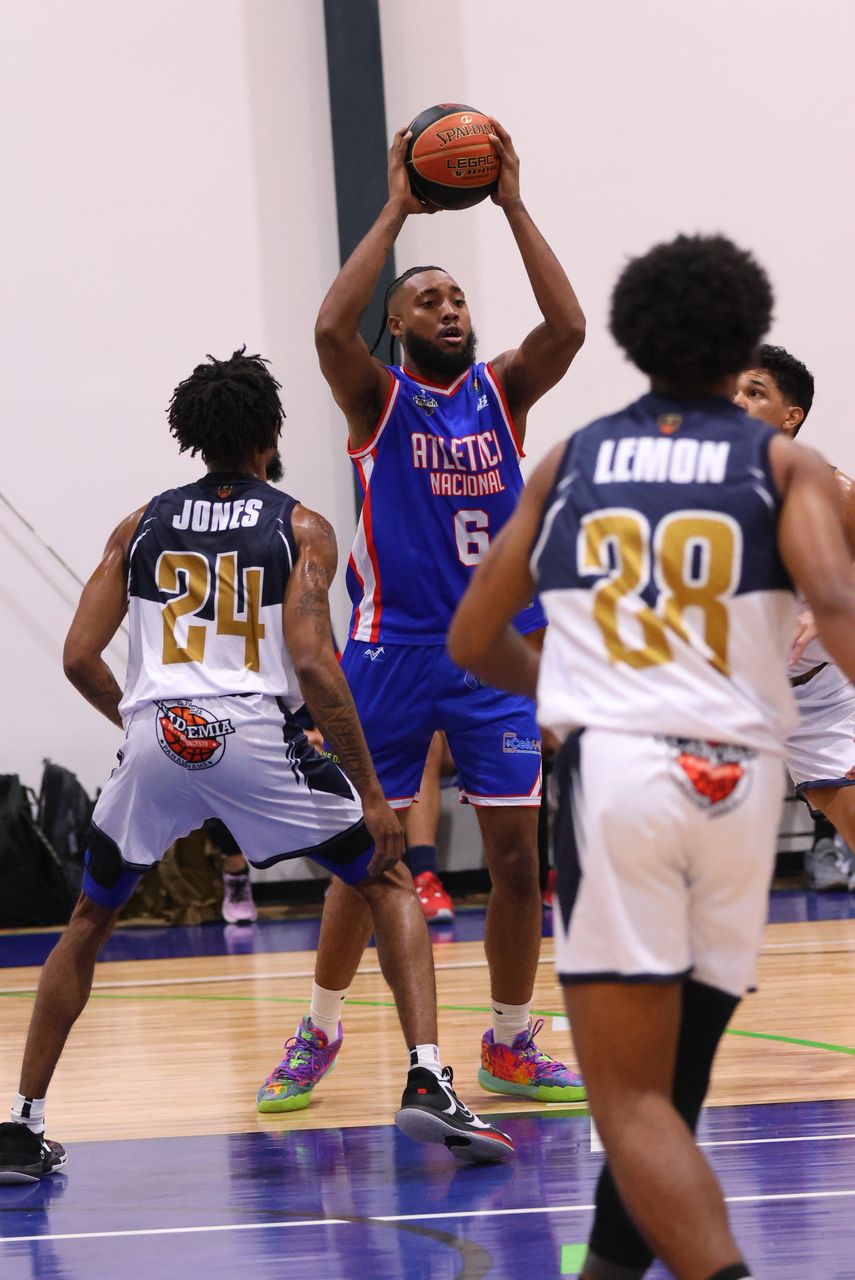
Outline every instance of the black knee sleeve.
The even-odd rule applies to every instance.
[[[684,982],[681,1021],[675,1067],[672,1099],[676,1109],[694,1133],[708,1087],[713,1062],[719,1042],[738,1003],[738,999],[720,990],[689,979]],[[601,1173],[595,1197],[596,1211],[589,1244],[593,1256],[588,1272],[594,1280],[631,1280],[636,1276],[640,1277],[653,1261],[654,1255],[624,1207],[607,1163]],[[728,1275],[719,1280],[731,1280]]]

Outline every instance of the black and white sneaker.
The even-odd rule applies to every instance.
[[[395,1124],[402,1133],[418,1141],[445,1145],[457,1159],[473,1162],[507,1160],[515,1149],[509,1136],[478,1118],[459,1099],[452,1088],[453,1076],[451,1068],[444,1067],[441,1077],[423,1066],[410,1069],[400,1108],[395,1117]]]
[[[34,1133],[24,1124],[8,1122],[0,1124],[0,1184],[32,1183],[63,1168],[67,1162],[66,1150],[59,1144]]]

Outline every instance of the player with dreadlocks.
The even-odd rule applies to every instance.
[[[68,1035],[87,1002],[96,958],[139,879],[172,842],[216,816],[260,867],[307,855],[351,886],[354,897],[371,915],[382,971],[393,992],[408,1049],[437,1041],[435,986],[430,941],[409,873],[400,861],[405,844],[398,820],[383,796],[331,638],[328,592],[338,561],[334,534],[326,519],[266,483],[283,421],[278,385],[261,358],[239,351],[224,362],[210,358],[176,389],[169,408],[170,428],[182,452],[200,453],[208,469],[199,481],[163,492],[122,522],[110,537],[101,562],[83,592],[63,650],[66,674],[83,696],[126,734],[117,764],[99,797],[88,834],[83,890],[67,928],[43,968],[10,1123],[0,1125],[0,1182],[32,1182],[66,1164],[65,1150],[44,1138],[45,1094]],[[413,1136],[422,1136],[417,1119],[426,1113],[430,1132],[465,1159],[502,1159],[513,1150],[508,1137],[471,1114],[453,1094],[450,1067],[422,1074],[410,1106]],[[101,656],[127,613],[130,633],[128,672],[123,692]],[[312,748],[294,715],[304,702],[346,770]],[[295,1036],[288,1055],[300,1060],[306,1046]]]
[[[503,165],[494,201],[507,219],[543,319],[519,345],[487,363],[476,360],[476,339],[464,290],[448,271],[436,266],[411,267],[386,292],[386,325],[403,354],[401,365],[385,365],[372,356],[358,329],[390,251],[408,217],[427,211],[410,190],[404,163],[408,130],[397,131],[388,157],[389,198],[374,224],[342,268],[321,306],[314,332],[321,368],[347,421],[349,450],[363,493],[363,507],[346,576],[354,610],[343,662],[383,790],[402,818],[416,797],[433,733],[444,729],[458,772],[462,799],[475,807],[493,885],[484,932],[492,995],[492,1025],[482,1037],[479,1082],[487,1090],[547,1101],[573,1101],[585,1097],[581,1079],[537,1047],[530,1011],[540,947],[541,905],[538,877],[537,832],[541,790],[541,743],[532,701],[490,689],[449,660],[444,646],[450,620],[480,559],[513,510],[523,484],[519,464],[529,409],[562,378],[583,342],[585,322],[577,297],[559,261],[532,220],[520,196],[518,157],[507,132],[495,122],[491,138]],[[297,1076],[283,1062],[260,1088],[257,1105],[265,1112],[301,1107],[341,1047],[341,1007],[369,934],[371,922],[356,894],[334,885],[326,901],[308,1024],[324,1036],[325,1049]],[[521,611],[516,625],[537,643],[545,621],[538,601]],[[428,1045],[412,1065],[430,1065],[434,1050]]]

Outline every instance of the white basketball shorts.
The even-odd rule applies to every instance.
[[[836,666],[830,663],[805,683],[794,686],[793,691],[799,710],[799,721],[786,743],[786,764],[798,792],[815,787],[820,788],[853,785],[855,780],[846,776],[855,765],[855,689]]]
[[[340,767],[315,751],[283,702],[265,694],[167,700],[144,707],[131,715],[119,761],[96,803],[89,835],[85,892],[104,905],[119,905],[109,899],[114,889],[124,901],[130,872],[141,874],[160,859],[170,844],[214,817],[222,820],[251,864],[263,868],[285,859],[307,855],[352,884],[364,876],[373,849],[356,792]]]
[[[554,836],[559,908],[554,921],[557,967],[560,981],[667,981],[689,977],[740,998],[752,985],[765,920],[785,778],[781,758],[736,746],[588,729],[571,735],[558,756],[559,807]]]

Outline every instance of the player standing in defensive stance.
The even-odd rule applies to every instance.
[[[510,226],[544,320],[520,344],[489,363],[475,362],[476,340],[464,291],[443,268],[412,267],[393,283],[386,295],[386,323],[403,350],[402,366],[388,367],[372,356],[357,329],[386,259],[409,215],[427,212],[410,188],[404,165],[408,131],[398,130],[389,153],[389,198],[378,219],[338,274],[319,311],[315,333],[321,368],[348,423],[349,449],[365,498],[346,577],[354,609],[343,662],[382,788],[402,817],[416,796],[434,730],[444,729],[458,770],[462,797],[475,807],[492,882],[485,932],[494,1022],[482,1039],[479,1082],[489,1090],[552,1101],[572,1101],[585,1097],[580,1078],[537,1048],[529,1015],[540,945],[541,903],[538,880],[537,821],[541,790],[540,737],[532,702],[488,688],[446,658],[445,639],[452,614],[484,552],[513,509],[522,481],[519,465],[528,411],[563,376],[584,339],[584,317],[567,276],[519,197],[519,161],[508,134],[496,122],[493,140],[503,162],[495,196]],[[310,1013],[297,1032],[308,1048],[300,1061],[287,1055],[258,1092],[260,1111],[302,1108],[341,1046],[341,1006],[371,931],[365,906],[348,887],[334,885],[325,904]],[[516,621],[521,633],[539,633],[545,622],[540,603],[528,601]]]
[[[810,610],[800,615],[796,641],[790,661],[790,673],[800,720],[787,742],[786,764],[799,795],[805,799],[817,820],[817,841],[805,857],[806,883],[809,888],[824,890],[855,888],[855,866],[850,851],[839,848],[834,838],[836,827],[851,850],[855,844],[855,690],[829,656],[819,639]],[[803,363],[782,347],[762,345],[754,366],[741,374],[734,401],[751,416],[766,422],[792,439],[798,435],[813,403],[814,379]],[[855,547],[855,483],[839,471],[835,473],[851,546]]]
[[[805,593],[831,656],[851,679],[855,674],[855,587],[831,469],[819,456],[747,417],[730,399],[769,322],[773,297],[767,278],[752,258],[721,237],[681,237],[628,264],[612,294],[611,333],[651,382],[651,391],[634,404],[581,430],[548,456],[529,482],[515,515],[480,566],[450,630],[450,656],[493,683],[538,699],[539,720],[563,740],[558,766],[556,957],[576,1048],[607,1159],[597,1190],[595,1219],[582,1276],[587,1280],[634,1280],[659,1256],[678,1280],[736,1280],[751,1275],[731,1234],[721,1190],[692,1137],[720,1037],[753,975],[765,920],[783,786],[781,756],[797,716],[785,669],[796,613],[792,577]],[[523,644],[508,620],[536,588],[550,620],[542,657]]]
[[[83,890],[69,924],[42,969],[11,1123],[0,1125],[0,1182],[35,1180],[66,1163],[63,1148],[44,1140],[45,1094],[68,1034],[87,1001],[97,954],[139,879],[171,843],[213,816],[221,819],[258,867],[306,854],[346,881],[371,913],[382,971],[392,989],[407,1045],[432,1065],[410,1069],[405,1099],[415,1135],[445,1144],[465,1159],[500,1159],[513,1150],[509,1138],[471,1114],[453,1095],[450,1068],[441,1068],[436,1041],[435,983],[428,932],[408,871],[399,861],[405,848],[399,821],[383,797],[332,642],[328,598],[337,558],[334,533],[325,519],[265,482],[267,465],[277,448],[283,416],[276,382],[261,359],[239,351],[228,360],[201,364],[174,392],[168,420],[182,452],[201,453],[208,469],[200,481],[158,495],[118,526],[83,593],[64,648],[65,671],[84,697],[127,734],[118,761],[98,800],[88,838]],[[124,694],[100,656],[127,613],[131,635]],[[293,715],[305,701],[348,773],[312,748]]]

